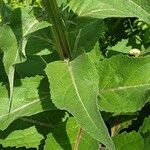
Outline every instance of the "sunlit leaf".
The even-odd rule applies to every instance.
[[[101,18],[120,17],[137,17],[143,20],[148,23],[150,23],[150,13],[149,0],[93,0],[72,0],[69,4],[70,8],[74,11],[74,13],[81,17],[86,17]]]
[[[56,106],[57,107],[61,109],[65,109],[69,111],[75,118],[81,127],[94,138],[96,139],[107,146],[111,150],[115,149],[113,144],[108,134],[108,132],[101,116],[99,112],[98,111],[97,103],[98,85],[99,81],[98,80],[98,75],[96,70],[93,64],[88,58],[86,55],[83,55],[71,62],[67,61],[58,61],[48,64],[46,70],[45,70],[47,75],[49,79],[52,99]]]
[[[113,138],[114,144],[115,142],[116,150],[132,150],[130,149],[137,150],[142,150],[144,147],[144,142],[141,135],[138,133],[134,131],[130,133],[127,133],[125,132],[121,134],[114,137]]]
[[[109,112],[118,112],[116,113],[125,112],[134,112],[142,108],[145,104],[145,103],[149,101],[150,97],[150,68],[150,57],[141,57],[137,58],[125,56],[116,56],[109,59],[105,59],[104,61],[100,61],[99,70],[100,79],[99,86],[99,105],[100,109]]]
[[[4,86],[0,85],[0,107],[1,105],[0,114],[0,130],[2,130],[6,129],[9,124],[16,119],[23,116],[28,116],[39,113],[40,112],[51,109],[55,109],[54,105],[52,104],[50,100],[49,91],[47,83],[47,80],[46,80],[39,76],[36,76],[36,77],[21,79],[23,80],[18,80],[16,81],[14,91],[12,108],[10,114],[8,114],[8,108],[9,100],[7,88]]]

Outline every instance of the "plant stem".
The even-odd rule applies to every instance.
[[[78,148],[82,134],[83,131],[82,128],[79,128],[76,139],[75,143],[74,150],[78,150]]]
[[[116,116],[114,121],[114,125],[111,129],[111,134],[112,138],[116,133],[117,135],[118,130],[119,132],[120,127],[119,120],[120,122],[119,117],[120,116]]]
[[[43,0],[43,3],[48,15],[50,20],[52,23],[52,30],[54,38],[55,47],[58,52],[61,59],[63,59],[67,58],[71,59],[69,44],[67,37],[67,33],[66,33],[64,24],[62,20],[56,0]]]

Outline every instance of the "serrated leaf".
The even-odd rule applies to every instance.
[[[142,108],[146,102],[148,102],[150,98],[150,67],[150,57],[141,57],[137,58],[124,56],[116,56],[109,59],[105,59],[105,60],[100,62],[99,69],[100,80],[99,91],[99,105],[100,109],[109,112],[118,112],[116,113],[125,112],[134,112]]]
[[[65,61],[58,61],[48,64],[46,70],[45,70],[47,75],[49,79],[52,99],[56,106],[57,107],[61,109],[65,109],[72,113],[81,127],[94,138],[106,145],[109,149],[113,150],[115,149],[113,144],[110,138],[107,130],[103,120],[99,112],[98,111],[97,105],[98,83],[99,83],[98,79],[98,75],[96,70],[92,63],[88,58],[86,55],[83,55],[71,62]]]
[[[55,150],[69,149],[88,150],[98,150],[99,146],[99,142],[90,137],[86,132],[81,129],[77,123],[74,118],[70,118],[65,122],[61,123],[54,131],[47,136],[46,144],[45,145],[44,150],[50,150],[48,149]]]
[[[37,131],[35,127],[30,127],[30,128],[23,130],[18,130],[14,131],[10,134],[8,136],[6,139],[0,139],[0,144],[4,145],[2,146],[5,147],[13,147],[20,148],[18,147],[34,148],[38,148],[38,145],[39,147],[41,141],[44,137],[40,134]]]
[[[36,77],[21,79],[23,80],[18,80],[16,81],[14,91],[12,108],[10,114],[8,114],[8,106],[9,100],[7,89],[5,86],[0,85],[0,107],[1,105],[0,114],[0,130],[2,130],[6,129],[9,124],[16,119],[23,116],[28,116],[39,113],[40,112],[51,109],[55,109],[54,105],[52,104],[50,100],[49,91],[47,83],[47,80],[43,79],[43,77],[38,76],[34,76]]]
[[[132,48],[131,46],[127,46],[128,42],[128,40],[126,39],[124,39],[119,42],[114,46],[110,48],[109,49],[108,54],[110,50],[111,52],[111,50],[114,51],[126,54],[130,54],[129,53]]]
[[[8,107],[8,112],[10,112],[12,103],[13,91],[14,78],[15,66],[16,63],[19,63],[24,61],[26,56],[25,52],[25,48],[27,41],[29,35],[33,32],[35,32],[35,31],[48,26],[48,23],[38,21],[33,14],[29,13],[29,10],[22,10],[19,8],[12,12],[12,14],[10,18],[10,24],[11,28],[7,25],[2,26],[4,27],[0,27],[0,38],[1,44],[0,42],[0,47],[4,53],[3,63],[4,63],[5,70],[7,74],[9,81],[9,98],[10,103]]]
[[[150,23],[150,13],[149,0],[93,0],[72,0],[69,4],[70,8],[74,11],[74,13],[81,17],[86,17],[101,18],[120,17],[137,17],[148,23]]]
[[[116,150],[132,150],[130,149],[135,150],[143,150],[144,146],[144,142],[141,135],[138,133],[134,131],[133,132],[127,133],[125,132],[121,134],[114,137],[113,138],[114,144],[115,142]]]
[[[99,61],[105,58],[103,57],[105,56],[103,56],[101,51],[100,50],[99,43],[97,42],[92,50],[89,52],[87,54],[90,60],[97,66],[99,65]]]

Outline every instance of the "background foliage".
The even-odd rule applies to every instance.
[[[53,24],[49,19],[48,14],[39,0],[0,0],[0,101],[0,149],[9,150],[22,150],[31,149],[47,150],[51,149],[58,150],[78,150],[98,150],[107,147],[111,150],[148,150],[150,146],[150,58],[150,5],[149,0],[128,0],[124,1],[120,0],[94,0],[58,0],[59,9],[65,28],[70,46],[70,50],[72,60],[60,60],[58,52],[55,47],[52,29]],[[132,48],[138,50],[140,54],[131,53]]]

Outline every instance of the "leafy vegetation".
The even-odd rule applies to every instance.
[[[0,107],[0,149],[9,150],[24,150],[28,149],[51,150],[100,150],[104,149],[113,150],[148,150],[150,146],[150,51],[150,5],[149,0],[71,0],[4,0],[0,0]]]

